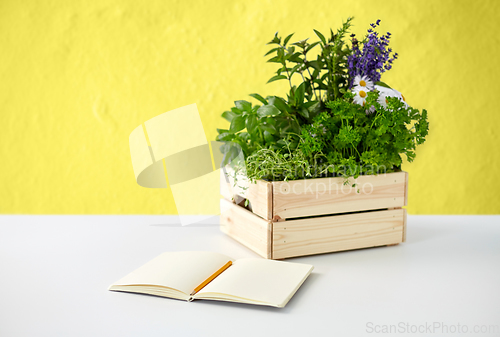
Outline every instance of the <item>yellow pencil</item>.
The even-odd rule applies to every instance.
[[[193,290],[194,291],[190,294],[191,296],[197,293],[219,275],[229,267],[232,265],[232,261],[229,261],[223,266],[208,278]]]

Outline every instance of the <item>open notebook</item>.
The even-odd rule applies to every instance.
[[[197,299],[201,299],[236,302],[277,307],[284,307],[312,271],[312,265],[251,258],[234,261],[225,255],[212,252],[165,252],[123,278],[109,287],[109,290],[148,294],[190,301]],[[228,267],[195,294],[191,294],[224,268]],[[229,262],[233,263],[228,268]]]

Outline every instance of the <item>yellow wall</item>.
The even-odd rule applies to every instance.
[[[491,214],[500,212],[500,181],[497,174],[500,162],[498,127],[500,120],[498,96],[500,41],[498,35],[499,1],[485,1],[321,1],[178,1],[152,0],[143,2],[110,0],[90,1],[36,1],[2,0],[0,6],[0,213],[59,214],[132,214],[165,214],[176,213],[170,190],[140,188],[134,180],[128,145],[128,134],[137,126],[162,112],[197,102],[207,137],[213,140],[216,128],[227,125],[218,115],[238,99],[248,99],[247,94],[257,92],[263,95],[284,93],[285,83],[264,84],[274,70],[274,66],[265,62],[266,43],[277,30],[284,34],[295,32],[295,38],[313,37],[313,28],[323,31],[338,27],[342,20],[353,14],[356,18],[354,32],[361,35],[372,21],[382,19],[381,28],[393,34],[392,47],[401,54],[393,70],[382,78],[402,92],[413,107],[428,109],[431,129],[426,143],[418,149],[416,161],[403,167],[410,172],[409,213],[414,214]]]

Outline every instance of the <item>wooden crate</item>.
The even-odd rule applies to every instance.
[[[234,189],[232,180],[221,174],[221,214],[220,222],[222,231],[262,256],[269,259],[276,259],[379,246],[398,244],[405,241],[406,229],[406,210],[401,208],[407,204],[408,172],[396,172],[386,174],[361,176],[346,186],[344,178],[325,178],[301,180],[285,182],[281,181],[275,182],[259,181],[249,185],[246,191]],[[242,206],[246,198],[249,202],[248,209]]]

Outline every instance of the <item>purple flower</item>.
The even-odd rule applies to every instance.
[[[381,75],[384,72],[391,69],[393,61],[398,58],[397,52],[390,56],[392,49],[388,47],[391,35],[389,32],[385,35],[379,36],[379,34],[372,29],[379,25],[380,20],[376,20],[378,21],[369,25],[373,28],[368,29],[368,33],[366,38],[362,45],[356,41],[353,40],[352,49],[352,53],[348,58],[349,77],[351,78],[350,87],[352,87],[352,81],[356,75],[362,76],[366,76],[375,83],[380,81]]]

